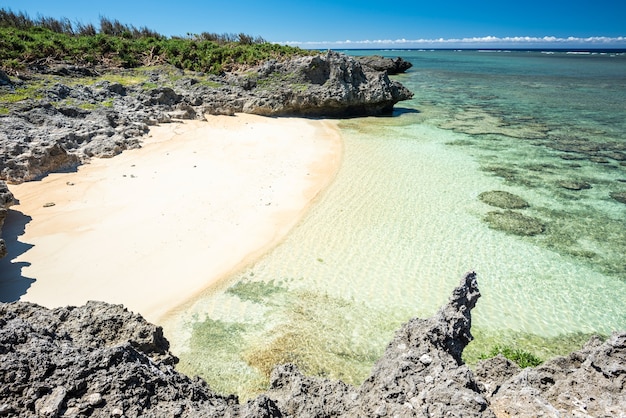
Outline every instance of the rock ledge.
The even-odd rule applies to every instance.
[[[270,387],[266,393],[242,405],[234,395],[219,396],[201,379],[191,379],[177,372],[173,366],[177,360],[171,353],[160,328],[146,322],[141,316],[129,312],[122,306],[93,301],[81,307],[49,309],[23,302],[0,304],[0,416],[13,417],[39,416],[58,417],[378,417],[386,416],[401,417],[618,416],[623,416],[626,409],[626,332],[616,333],[605,342],[593,338],[581,351],[554,359],[536,368],[521,370],[504,358],[498,357],[479,363],[475,374],[460,360],[463,349],[471,340],[471,311],[480,296],[475,273],[467,273],[448,301],[433,317],[425,319],[414,318],[401,327],[366,381],[358,388],[341,382],[305,376],[292,364],[277,366],[272,373]]]

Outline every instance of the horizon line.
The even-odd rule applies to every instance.
[[[395,39],[365,40],[309,41],[285,41],[276,43],[287,45],[305,47],[327,47],[331,46],[338,47],[362,47],[366,46],[375,47],[398,47],[407,48],[416,47],[420,48],[427,47],[453,48],[457,46],[474,47],[491,47],[506,46],[511,47],[515,45],[528,47],[532,46],[541,47],[557,46],[568,47],[580,46],[602,48],[626,48],[626,36],[612,37],[601,36],[583,37],[576,37],[572,36],[566,37],[545,36],[541,37],[521,36],[508,37],[486,36],[482,37],[446,38]]]

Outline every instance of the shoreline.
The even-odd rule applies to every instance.
[[[21,299],[49,307],[84,304],[90,299],[122,304],[155,323],[168,313],[276,246],[301,219],[317,196],[329,185],[339,169],[342,153],[341,136],[333,121],[296,118],[276,118],[239,114],[235,116],[207,116],[207,121],[187,121],[153,127],[140,149],[126,151],[111,159],[95,159],[72,173],[51,174],[41,180],[12,186],[11,190],[20,203],[11,209],[31,218],[18,241],[33,247],[5,262],[22,264],[22,277],[35,279]]]

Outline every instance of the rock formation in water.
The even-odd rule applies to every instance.
[[[370,377],[358,388],[341,382],[302,375],[294,365],[278,365],[272,373],[269,391],[242,405],[234,395],[222,396],[214,393],[202,379],[191,379],[177,372],[173,366],[177,360],[172,355],[160,327],[149,324],[140,316],[129,312],[120,305],[92,302],[80,307],[48,309],[30,303],[18,302],[0,305],[0,416],[13,417],[329,417],[399,417],[620,416],[626,409],[626,333],[615,334],[605,342],[594,339],[578,352],[552,360],[537,368],[521,370],[500,356],[480,363],[475,373],[462,363],[461,354],[470,340],[471,311],[480,295],[474,273],[468,273],[454,291],[449,302],[430,319],[411,319],[398,331],[382,357],[374,366]]]
[[[393,75],[405,72],[412,67],[411,63],[399,57],[393,58],[386,58],[379,55],[373,55],[369,56],[361,56],[357,58],[362,65],[370,68],[376,71],[385,71],[389,75]]]

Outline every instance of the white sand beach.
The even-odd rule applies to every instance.
[[[333,122],[292,118],[269,118],[244,114],[235,116],[208,116],[207,121],[184,121],[152,128],[141,149],[126,151],[112,159],[95,159],[72,173],[52,174],[39,181],[9,186],[20,204],[10,209],[31,217],[18,241],[33,246],[10,262],[23,264],[21,275],[35,280],[20,299],[52,307],[83,304],[90,299],[119,303],[155,322],[165,314],[224,277],[251,262],[280,242],[302,217],[313,200],[332,180],[340,165],[342,146],[339,134]]]

